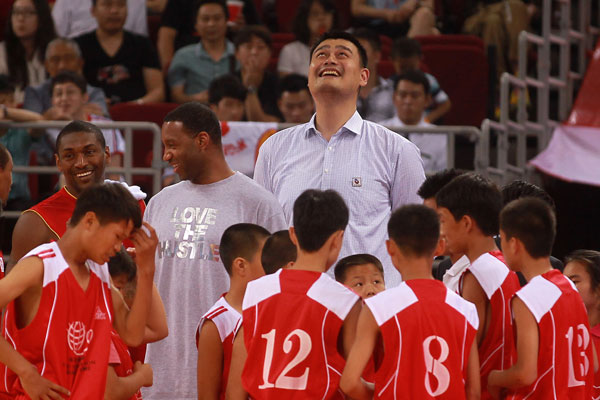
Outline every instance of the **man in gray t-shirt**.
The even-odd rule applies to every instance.
[[[198,103],[186,103],[167,115],[162,128],[162,138],[165,149],[164,157],[183,181],[166,188],[152,198],[147,206],[144,219],[155,227],[159,240],[156,261],[155,280],[166,309],[169,332],[167,339],[148,345],[146,360],[154,368],[154,385],[144,390],[144,399],[197,399],[196,382],[197,352],[195,342],[197,325],[202,316],[229,287],[229,279],[219,257],[219,244],[223,230],[234,224],[244,222],[259,224],[272,232],[286,228],[282,209],[273,195],[241,173],[232,171],[226,163],[221,146],[221,133],[219,123],[212,111]]]

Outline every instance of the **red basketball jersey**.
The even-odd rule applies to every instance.
[[[253,399],[318,399],[343,398],[338,388],[340,378],[345,362],[338,350],[338,338],[343,322],[359,297],[349,289],[322,273],[298,270],[280,270],[276,273],[248,283],[243,303],[244,338],[248,356],[242,375],[243,385]]]
[[[29,325],[21,329],[17,328],[14,301],[8,304],[4,317],[4,337],[15,349],[36,367],[42,376],[70,390],[72,394],[70,399],[103,399],[105,387],[112,326],[112,302],[108,269],[106,265],[98,265],[88,260],[87,264],[90,270],[90,277],[87,289],[84,291],[75,278],[63,257],[56,242],[40,245],[24,257],[37,256],[42,260],[44,265],[43,287],[38,311]],[[17,398],[27,398],[17,376],[2,364],[0,383],[0,391],[9,393]]]
[[[212,321],[217,328],[223,348],[223,370],[222,375],[220,399],[224,399],[229,373],[234,339],[241,325],[241,321],[242,317],[239,312],[229,305],[223,295],[201,319],[197,330],[196,339],[196,343],[198,343],[198,339],[203,323],[207,320]]]
[[[119,364],[111,364],[113,367],[117,376],[120,377],[127,377],[133,373],[134,362],[133,361],[127,345],[123,341],[114,329],[111,332],[111,336],[112,344],[118,355],[119,359]],[[142,398],[141,392],[139,389],[136,394],[135,393],[129,400],[141,400]]]
[[[566,399],[570,400],[591,399],[594,378],[592,340],[590,333],[586,309],[579,294],[570,280],[557,270],[552,270],[534,278],[515,294],[523,301],[538,323],[539,340],[538,364],[537,369],[538,377],[531,385],[518,389],[506,398],[514,400],[521,399],[541,400],[554,399]]]
[[[411,280],[402,283],[397,287],[384,291],[365,301],[381,330],[384,349],[383,361],[375,375],[375,399],[450,399],[454,400],[465,399],[465,387],[466,367],[471,347],[476,335],[478,324],[478,317],[476,307],[446,288],[443,283],[433,280]]]
[[[491,318],[489,326],[485,332],[485,336],[479,346],[479,352],[481,383],[481,400],[493,399],[487,391],[487,381],[489,373],[493,370],[503,370],[512,365],[515,358],[515,346],[510,305],[510,300],[520,287],[517,275],[506,266],[500,252],[485,253],[472,262],[467,271],[471,272],[483,289],[490,303]],[[483,325],[486,321],[480,321]]]
[[[598,356],[600,353],[600,324],[599,324],[591,328],[592,339],[595,346],[596,352]],[[600,399],[600,369],[594,374],[594,383],[593,394],[592,399],[596,400]]]

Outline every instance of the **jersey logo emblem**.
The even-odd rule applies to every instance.
[[[95,314],[94,319],[99,320],[105,320],[106,318],[106,313],[102,312],[99,306],[97,306],[95,312]]]
[[[67,333],[67,337],[68,345],[71,350],[75,355],[79,356],[83,356],[87,351],[90,343],[93,337],[93,329],[86,330],[85,324],[79,320],[74,322],[70,322]]]
[[[353,177],[352,180],[352,187],[362,187],[362,178],[360,177]]]

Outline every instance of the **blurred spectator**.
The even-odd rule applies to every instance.
[[[520,0],[471,0],[471,10],[466,14],[470,16],[464,21],[463,32],[481,37],[486,46],[494,45],[496,54],[498,77],[504,72],[515,73],[518,60],[518,36],[522,30],[528,30],[530,17],[527,5]]]
[[[286,123],[304,123],[308,122],[314,113],[315,109],[313,100],[308,88],[308,80],[305,76],[297,74],[289,74],[280,79],[280,92],[278,102],[279,109]]]
[[[331,0],[303,0],[299,7],[293,23],[293,31],[296,37],[296,41],[289,43],[283,47],[279,55],[277,70],[281,76],[292,73],[295,73],[307,76],[310,59],[310,48],[319,36],[337,26],[337,11],[334,4]]]
[[[167,4],[162,15],[161,26],[158,32],[157,46],[161,64],[163,71],[167,70],[177,50],[183,47],[197,42],[198,38],[196,34],[198,30],[197,23],[196,12],[198,8],[197,1],[191,0],[168,0]],[[244,3],[241,13],[232,28],[239,29],[245,24],[260,24],[260,19],[253,0],[242,0]]]
[[[208,88],[212,80],[221,75],[235,72],[236,66],[233,44],[226,39],[228,11],[224,1],[216,0],[201,0],[195,13],[196,17],[196,29],[201,38],[199,43],[186,46],[177,51],[169,68],[168,77],[172,100],[179,103],[183,103],[191,101],[208,102]]]
[[[16,0],[12,6],[5,33],[5,40],[0,43],[0,74],[6,74],[16,87],[15,96],[16,103],[20,104],[23,100],[23,91],[26,86],[40,84],[46,77],[43,62],[44,53],[47,45],[56,35],[47,0]]]
[[[420,70],[420,64],[422,60],[422,52],[420,44],[417,40],[408,38],[398,38],[394,43],[391,52],[391,57],[395,72],[398,75],[413,70]],[[433,123],[437,121],[451,109],[451,103],[447,94],[443,91],[435,77],[428,73],[424,73],[429,81],[429,92],[433,100],[428,106],[426,112],[426,121]],[[396,81],[397,77],[391,78]]]
[[[214,79],[211,83],[208,90],[209,102],[210,107],[220,121],[242,121],[244,118],[247,89],[241,82],[237,76],[230,74],[226,74]]]
[[[72,39],[60,38],[56,38],[49,43],[46,50],[44,63],[47,72],[50,78],[46,80],[38,86],[30,86],[26,87],[23,108],[42,114],[45,119],[51,120],[56,119],[54,115],[56,111],[52,106],[51,79],[57,75],[60,71],[71,71],[79,74],[83,74],[83,61],[79,47]],[[84,106],[88,113],[100,115],[108,115],[108,111],[104,92],[99,88],[87,85],[87,93],[90,101]]]
[[[393,118],[381,122],[382,125],[393,127],[415,126],[420,127],[433,127],[434,125],[425,121],[425,110],[427,106],[431,101],[431,96],[429,93],[429,81],[423,72],[418,70],[409,70],[398,77],[393,98],[397,113]],[[408,138],[420,148],[424,169],[426,173],[432,173],[440,171],[447,168],[447,136],[439,134],[415,133],[409,133]]]
[[[279,110],[277,106],[278,78],[276,74],[267,70],[271,54],[271,36],[267,29],[261,26],[251,25],[241,29],[235,37],[235,54],[241,69],[236,73],[247,90],[247,96],[245,102],[246,120],[251,121],[273,122],[280,121]]]
[[[359,28],[354,33],[354,35],[365,49],[368,61],[368,68],[370,72],[369,79],[367,85],[361,88],[359,94],[357,104],[357,109],[363,119],[378,122],[392,118],[395,114],[395,110],[392,98],[393,98],[394,88],[393,81],[383,78],[378,75],[378,65],[381,59],[381,42],[378,34],[373,31],[366,28]]]
[[[98,122],[110,122],[111,120],[105,117],[86,112],[85,107],[88,101],[88,96],[86,92],[86,81],[82,76],[74,72],[68,71],[64,71],[57,74],[51,81],[52,103],[53,107],[56,111],[53,119],[69,121],[74,120],[80,120],[93,123]],[[109,166],[118,166],[122,165],[122,157],[125,151],[125,144],[121,132],[117,129],[101,129],[110,154]],[[55,143],[61,129],[47,129],[53,143]],[[109,176],[109,179],[119,180],[119,175]]]
[[[164,100],[164,84],[157,56],[150,39],[130,32],[123,29],[127,15],[127,0],[93,0],[92,14],[96,19],[98,26],[96,30],[79,36],[75,39],[79,46],[85,63],[83,69],[86,80],[92,85],[102,88],[111,104],[122,102],[134,101],[138,103],[159,102]]]
[[[361,18],[358,23],[393,38],[401,36],[415,37],[413,36],[440,34],[436,27],[436,17],[434,13],[434,0],[352,0],[351,5],[351,13],[356,18]]]
[[[57,34],[62,37],[74,38],[97,28],[97,22],[92,15],[90,10],[93,4],[93,0],[56,0],[52,10],[52,16],[55,23]],[[144,36],[148,36],[148,30],[146,4],[146,0],[127,0],[127,16],[124,28],[126,30]],[[113,0],[113,3],[119,3],[119,0]]]
[[[147,10],[149,14],[162,14],[166,6],[167,2],[167,0],[146,0],[146,4]]]

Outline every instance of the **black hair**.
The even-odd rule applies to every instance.
[[[314,52],[322,42],[326,40],[337,39],[345,40],[350,42],[356,47],[358,51],[361,64],[363,68],[367,68],[368,62],[366,51],[360,43],[352,34],[342,31],[331,31],[325,33],[321,36],[319,38],[312,47],[310,51],[310,60]]]
[[[259,225],[248,223],[239,223],[230,226],[224,232],[221,237],[219,248],[219,253],[226,271],[231,277],[232,271],[232,265],[234,260],[239,257],[243,258],[249,261],[253,258],[259,249],[261,240],[266,239],[270,234],[266,229]]]
[[[384,273],[383,267],[381,262],[378,258],[373,255],[369,254],[355,254],[343,258],[338,261],[334,268],[334,273],[336,281],[343,283],[346,279],[346,275],[348,270],[353,267],[359,265],[371,264],[375,266],[378,271],[383,275]]]
[[[514,237],[520,240],[531,257],[536,259],[543,257],[550,257],[556,233],[556,219],[553,211],[547,203],[537,198],[529,197],[525,197],[511,202],[503,208],[500,214],[500,229],[504,232],[506,241]]]
[[[84,121],[78,120],[74,120],[65,126],[60,132],[57,137],[56,142],[56,150],[58,154],[61,142],[64,137],[70,134],[83,132],[90,133],[95,135],[99,145],[104,150],[106,146],[105,138],[101,130],[95,125],[91,123]]]
[[[521,180],[514,180],[514,181],[504,186],[501,191],[503,200],[503,206],[514,200],[524,197],[536,197],[546,202],[555,211],[555,203],[551,196],[544,190],[538,186]]]
[[[466,171],[459,169],[449,168],[451,169],[445,169],[427,177],[418,190],[417,193],[422,199],[434,198],[439,191],[443,187],[447,184],[453,179],[465,173]]]
[[[198,102],[189,102],[181,105],[167,114],[164,119],[164,122],[171,122],[176,121],[182,123],[185,131],[192,137],[196,137],[201,132],[207,132],[213,144],[221,147],[221,129],[219,121],[214,112],[208,107]]]
[[[10,94],[14,93],[15,89],[14,85],[10,80],[8,76],[4,74],[0,74],[0,94]]]
[[[127,281],[132,281],[136,276],[137,267],[133,259],[127,252],[124,247],[121,247],[120,251],[115,254],[114,256],[109,259],[108,264],[109,273],[113,278],[121,275],[125,275]]]
[[[222,7],[223,10],[225,15],[225,20],[229,20],[229,11],[225,1],[221,0],[197,0],[194,4],[194,20],[196,20],[198,14],[201,7],[207,4],[216,4]]]
[[[121,183],[103,183],[102,184],[94,185],[84,190],[77,199],[76,205],[70,220],[70,225],[75,226],[87,212],[94,212],[99,222],[103,225],[108,223],[124,221],[132,221],[135,228],[139,228],[142,224],[141,210],[137,200],[133,196]]]
[[[282,230],[274,233],[267,239],[262,250],[261,261],[264,270],[267,275],[275,272],[290,262],[296,261],[297,255],[297,249],[290,238],[288,230]]]
[[[87,94],[87,83],[84,77],[80,74],[76,72],[70,71],[65,70],[58,73],[55,77],[51,79],[50,93],[53,93],[54,87],[58,84],[68,83],[72,83],[79,88],[82,94]]]
[[[412,204],[404,206],[394,211],[388,223],[388,234],[390,238],[402,252],[412,257],[427,257],[432,256],[438,244],[440,232],[440,225],[437,213],[432,209],[423,205]]]
[[[228,97],[236,99],[241,101],[245,101],[247,94],[247,90],[238,77],[232,74],[226,74],[213,79],[208,90],[209,104],[218,104],[223,98]]]
[[[8,67],[8,74],[12,82],[18,86],[23,88],[30,85],[28,74],[26,51],[19,38],[15,35],[12,24],[12,14],[15,4],[12,4],[6,25],[4,38],[6,49],[6,63]],[[46,48],[49,42],[56,37],[56,33],[54,23],[47,0],[31,0],[36,11],[38,22],[38,26],[34,36],[34,57],[37,57],[42,64]]]
[[[591,283],[591,289],[594,290],[598,289],[600,286],[600,251],[581,249],[580,250],[576,250],[567,255],[564,262],[565,265],[571,262],[578,262],[584,266],[586,270],[590,277]]]
[[[476,223],[483,234],[487,236],[495,236],[498,232],[498,218],[502,205],[502,199],[500,191],[496,184],[480,175],[472,173],[465,173],[455,178],[436,193],[436,200],[437,206],[447,208],[456,221],[466,215],[470,216]]]
[[[289,74],[280,79],[278,99],[279,97],[280,99],[284,92],[288,92],[293,93],[299,92],[303,90],[308,90],[308,81],[307,77],[302,75],[293,73],[294,74]]]
[[[10,159],[10,153],[9,151],[4,144],[0,143],[0,169],[4,170],[6,167]]]
[[[382,44],[379,35],[374,31],[364,27],[356,29],[353,33],[354,37],[358,39],[362,39],[368,41],[372,49],[377,52],[381,51]]]
[[[327,190],[323,191],[310,189],[303,192],[296,200],[293,207],[293,223],[299,247],[306,252],[315,252],[320,249],[331,236],[336,232],[345,229],[348,223],[349,217],[349,211],[347,206],[342,197],[335,190]]]
[[[236,35],[234,39],[234,43],[236,50],[242,45],[248,43],[255,37],[261,40],[266,44],[269,49],[272,49],[272,39],[271,34],[267,28],[261,25],[248,25],[240,29],[240,30]]]
[[[316,2],[322,6],[326,13],[330,13],[333,14],[332,29],[337,28],[338,14],[335,4],[330,0],[303,0],[298,7],[296,14],[293,21],[292,30],[297,40],[307,45],[310,45],[310,31],[308,25],[308,18],[312,4]]]
[[[430,92],[430,84],[428,79],[424,72],[417,70],[409,70],[399,75],[394,78],[394,90],[397,90],[398,84],[402,81],[407,81],[411,82],[415,84],[419,84],[423,86],[426,97]]]
[[[393,43],[390,55],[391,59],[400,58],[408,58],[416,56],[421,58],[422,54],[421,44],[415,39],[410,38],[406,37],[402,37],[397,39]]]

